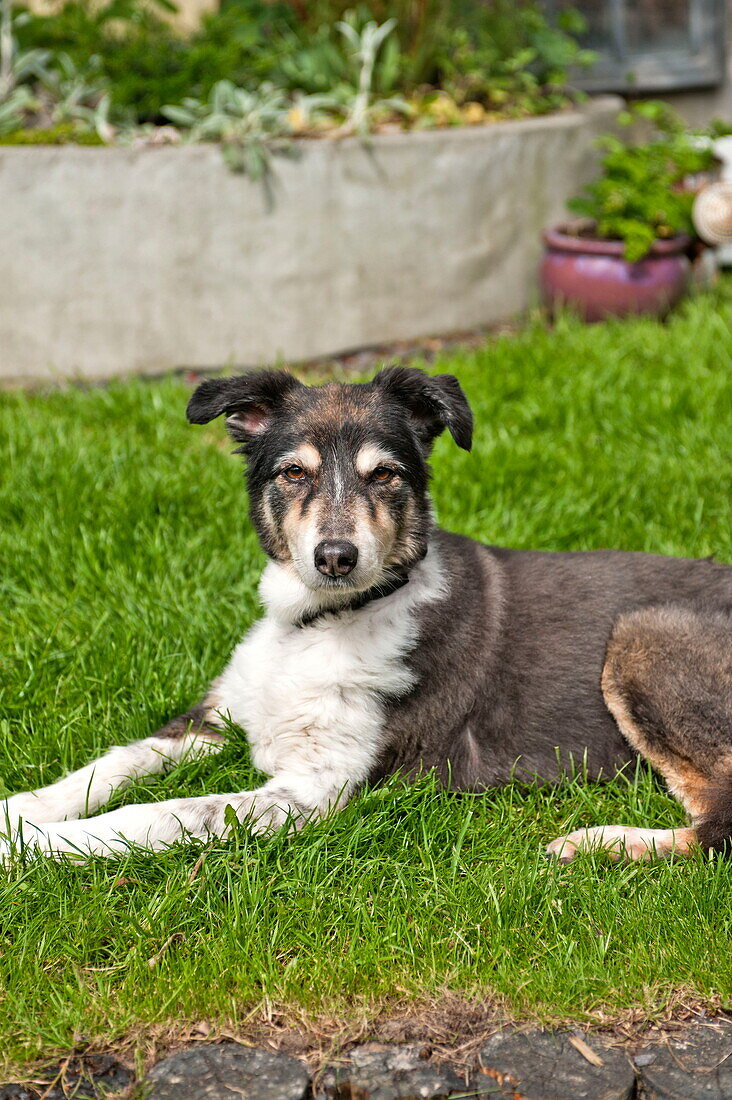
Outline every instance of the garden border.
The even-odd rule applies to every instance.
[[[262,184],[228,171],[217,147],[0,147],[0,380],[8,384],[69,379],[98,380],[134,372],[151,374],[182,367],[203,369],[309,359],[373,345],[477,328],[516,316],[535,301],[541,228],[563,217],[565,201],[591,177],[596,163],[595,138],[611,126],[622,100],[607,95],[590,101],[577,111],[485,126],[377,135],[364,143],[355,138],[298,142],[295,156],[276,156],[273,203],[269,203]]]

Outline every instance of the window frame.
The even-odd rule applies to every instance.
[[[688,46],[684,48],[665,49],[661,48],[629,52],[626,40],[626,8],[634,0],[605,0],[610,18],[612,39],[604,50],[593,47],[598,59],[590,69],[573,69],[570,82],[580,89],[591,92],[667,92],[693,88],[716,87],[724,82],[726,55],[726,5],[724,0],[688,0],[690,8],[690,30]],[[558,0],[547,0],[551,16],[556,19],[560,10]]]

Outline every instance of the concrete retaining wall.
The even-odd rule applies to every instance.
[[[183,366],[207,368],[303,359],[369,345],[480,326],[517,314],[534,300],[541,227],[563,216],[565,200],[593,173],[595,137],[612,122],[620,101],[606,96],[573,114],[482,127],[375,137],[367,149],[356,140],[304,142],[298,159],[277,158],[275,202],[269,210],[261,185],[226,170],[217,147],[109,148],[0,148],[0,380],[13,381],[66,377],[99,379],[134,371],[150,373]]]

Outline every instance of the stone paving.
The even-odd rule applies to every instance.
[[[451,1065],[433,1058],[429,1045],[369,1043],[354,1047],[335,1063],[322,1066],[313,1074],[295,1057],[230,1042],[200,1042],[159,1061],[140,1081],[131,1069],[110,1055],[75,1056],[54,1065],[31,1083],[0,1086],[0,1100],[91,1100],[105,1096],[157,1100],[309,1100],[443,1100],[474,1097],[513,1100],[732,1100],[732,1020],[725,1018],[694,1023],[670,1035],[659,1033],[637,1043],[621,1042],[606,1034],[505,1028],[488,1039],[470,1065]]]

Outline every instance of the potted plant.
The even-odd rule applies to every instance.
[[[545,252],[540,274],[543,297],[551,309],[565,303],[576,309],[585,320],[594,321],[607,316],[648,313],[662,317],[684,294],[687,287],[695,236],[690,212],[699,183],[713,174],[716,160],[710,142],[686,131],[681,120],[665,103],[645,102],[621,113],[618,120],[622,127],[635,126],[629,137],[607,135],[600,140],[603,152],[601,175],[567,206],[579,217],[544,232]],[[637,139],[638,123],[651,124],[653,131],[648,141]]]

